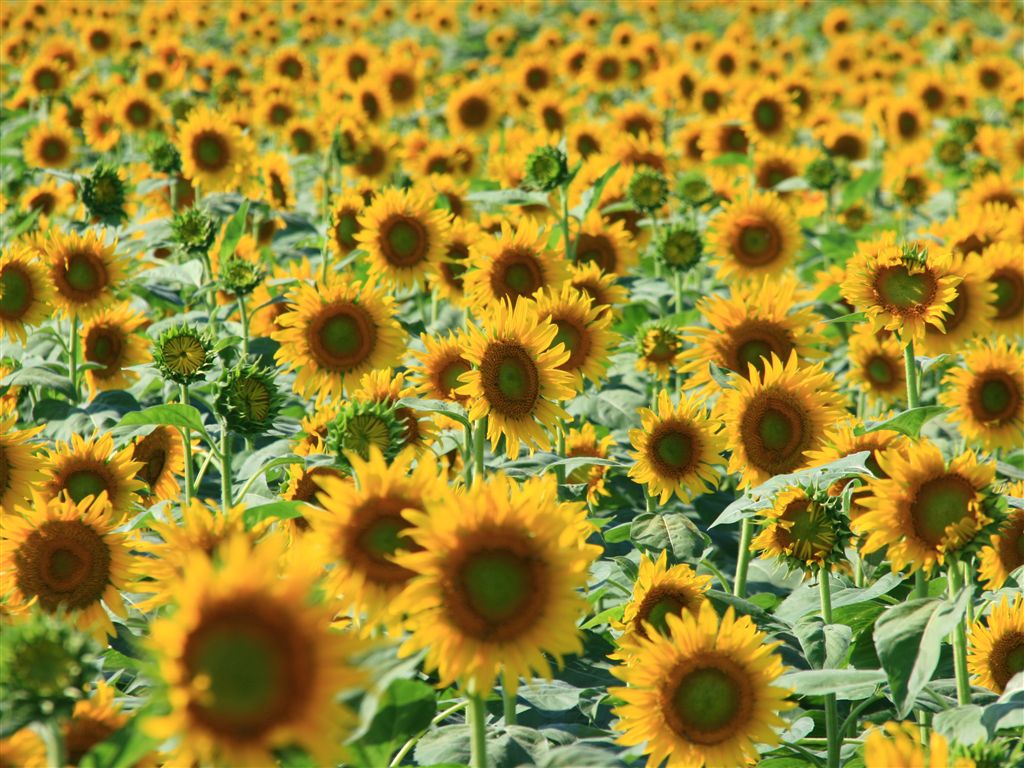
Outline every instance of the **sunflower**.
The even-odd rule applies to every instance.
[[[293,309],[281,315],[278,320],[281,329],[270,336],[282,345],[275,354],[276,362],[298,372],[293,388],[305,397],[317,392],[317,402],[321,404],[326,397],[339,398],[345,390],[351,388],[366,371],[395,364],[404,350],[404,331],[393,316],[394,300],[371,283],[341,282],[325,285],[299,284],[286,295]]]
[[[310,528],[309,520],[305,516],[311,508],[316,508],[321,506],[316,497],[321,491],[319,483],[321,479],[329,477],[345,479],[347,475],[343,469],[330,466],[317,466],[305,467],[301,464],[292,464],[289,468],[288,480],[286,486],[281,492],[281,497],[285,500],[302,502],[306,507],[302,515],[283,521],[293,532],[304,532]]]
[[[520,677],[551,676],[551,656],[559,663],[564,655],[583,652],[575,623],[587,606],[582,594],[589,568],[601,549],[584,541],[593,530],[582,503],[558,502],[556,482],[552,476],[532,478],[520,485],[498,472],[460,494],[446,488],[441,497],[427,501],[424,512],[406,510],[405,517],[412,525],[405,535],[413,542],[413,550],[400,553],[395,562],[414,574],[397,600],[396,610],[408,612],[411,635],[398,652],[404,656],[426,648],[425,668],[436,671],[443,685],[459,679],[470,691],[487,692],[500,672],[504,690],[515,692]]]
[[[300,456],[308,456],[316,454],[328,454],[327,442],[329,427],[339,414],[341,403],[337,401],[324,403],[313,411],[311,415],[303,417],[300,421],[300,431],[293,440],[293,452]]]
[[[807,571],[816,571],[843,557],[843,546],[847,537],[841,529],[836,513],[801,487],[791,487],[776,495],[770,508],[763,512],[765,527],[751,542],[751,550],[763,553],[765,557],[779,558],[788,564]]]
[[[430,443],[433,439],[435,431],[426,414],[398,403],[403,398],[414,397],[416,393],[415,387],[407,386],[405,373],[395,372],[389,367],[368,372],[361,377],[358,388],[351,395],[351,400],[369,403],[378,403],[394,408],[394,416],[402,425],[401,444],[421,449]]]
[[[167,110],[160,100],[159,96],[138,86],[128,86],[112,101],[111,110],[117,124],[130,132],[142,134],[157,130],[159,125],[167,118]]]
[[[664,321],[651,321],[640,328],[636,337],[637,360],[635,366],[638,371],[651,373],[658,381],[666,381],[672,373],[678,370],[684,350],[683,332]]]
[[[143,315],[125,303],[106,309],[102,309],[83,324],[80,330],[83,360],[87,363],[92,363],[102,367],[86,369],[85,376],[91,398],[99,391],[126,389],[139,378],[138,372],[129,369],[134,366],[142,365],[150,360],[149,343],[144,337],[134,332],[148,322]]]
[[[484,330],[471,325],[465,337],[463,357],[475,367],[459,378],[463,383],[455,392],[469,398],[469,418],[474,421],[488,416],[487,433],[493,451],[504,435],[507,455],[513,459],[519,456],[521,442],[525,441],[531,452],[536,448],[548,451],[550,443],[544,427],[553,428],[559,419],[567,419],[567,414],[558,402],[574,397],[573,376],[560,368],[569,359],[570,353],[561,346],[550,347],[559,330],[553,323],[541,321],[532,302],[521,301],[512,306],[504,302],[500,303],[484,319]]]
[[[577,389],[582,389],[584,376],[588,378],[595,384],[599,384],[604,375],[608,356],[619,340],[618,334],[610,330],[611,316],[594,306],[590,297],[577,291],[566,281],[559,290],[551,289],[539,291],[534,296],[537,312],[541,320],[552,323],[559,329],[552,343],[552,347],[561,344],[569,351],[569,359],[558,367],[562,370],[574,375]]]
[[[95,435],[87,441],[77,434],[72,434],[70,443],[58,441],[54,448],[46,451],[45,477],[39,490],[44,499],[67,498],[76,503],[104,493],[110,516],[120,518],[126,514],[144,486],[143,482],[135,477],[142,465],[131,458],[133,450],[130,446],[115,452],[112,434],[106,433],[101,436]]]
[[[182,505],[180,519],[166,509],[162,513],[164,517],[151,519],[148,526],[155,535],[145,539],[136,546],[146,556],[143,567],[136,570],[132,591],[150,596],[136,605],[140,610],[147,611],[172,603],[174,589],[184,575],[191,560],[197,553],[213,557],[225,542],[235,537],[249,536],[255,539],[264,533],[267,524],[258,525],[247,533],[244,516],[245,505],[235,505],[224,512],[212,506],[212,502],[203,503],[193,498],[189,506]]]
[[[574,288],[590,297],[594,306],[606,313],[614,315],[617,311],[617,307],[626,303],[628,299],[628,294],[625,288],[617,284],[617,275],[605,273],[598,264],[591,262],[572,267],[569,281]]]
[[[90,230],[83,236],[75,232],[51,231],[49,240],[42,241],[41,246],[50,281],[54,287],[53,302],[57,309],[65,316],[86,320],[112,304],[114,300],[114,290],[124,281],[127,271],[127,262],[125,257],[117,252],[117,242],[106,244],[106,232],[97,232]]]
[[[423,352],[414,353],[419,364],[410,367],[416,392],[429,399],[447,400],[465,404],[468,397],[457,393],[457,388],[461,386],[460,377],[473,368],[463,353],[464,341],[458,334],[450,332],[446,337],[435,337],[424,333],[419,336],[425,348]]]
[[[669,567],[667,563],[667,551],[662,551],[655,562],[646,555],[641,554],[637,579],[633,587],[631,598],[625,607],[621,622],[612,621],[612,628],[623,633],[616,640],[620,650],[615,656],[627,661],[644,647],[638,640],[650,640],[652,635],[670,636],[670,631],[667,616],[688,613],[696,618],[707,599],[705,595],[711,585],[711,577],[697,575],[689,565],[679,564]]]
[[[47,751],[46,744],[41,736],[29,726],[25,726],[6,738],[0,738],[0,765],[22,768],[47,768]]]
[[[934,356],[959,350],[974,337],[987,335],[991,330],[991,320],[996,314],[997,289],[992,279],[992,270],[985,255],[965,255],[955,254],[950,257],[948,270],[962,279],[954,288],[955,296],[949,303],[949,314],[943,318],[943,331],[933,325],[926,325],[921,350],[924,354]]]
[[[1019,209],[1024,207],[1024,193],[1019,189],[1020,185],[1006,174],[990,173],[973,182],[967,189],[962,191],[958,197],[957,206],[964,209],[976,206],[982,206],[990,204]]]
[[[963,352],[963,365],[950,369],[944,378],[938,397],[941,404],[954,409],[949,418],[960,425],[960,431],[967,440],[978,441],[987,450],[1003,449],[1010,450],[1019,447],[1024,426],[1024,367],[1021,346],[1002,336],[977,343]]]
[[[39,211],[38,221],[41,228],[46,228],[50,217],[64,213],[74,202],[76,198],[75,185],[68,183],[58,184],[57,178],[51,177],[39,184],[28,188],[20,195],[20,206],[28,213]]]
[[[408,288],[421,286],[428,269],[443,256],[448,219],[446,212],[441,209],[435,209],[432,197],[423,191],[403,190],[391,188],[378,195],[358,217],[358,231],[353,237],[368,253],[371,277],[379,277],[393,287]]]
[[[741,473],[740,488],[761,484],[776,474],[792,472],[808,465],[806,453],[820,444],[828,428],[844,414],[843,401],[830,374],[823,370],[823,362],[802,368],[793,352],[784,365],[774,354],[762,373],[753,372],[748,378],[733,375],[731,379],[735,388],[724,391],[715,405],[713,416],[725,424],[726,446],[732,452],[727,471]]]
[[[957,296],[956,287],[962,279],[951,272],[948,253],[943,251],[927,252],[917,243],[897,245],[894,233],[887,233],[877,240],[862,244],[847,264],[846,278],[842,287],[843,296],[858,309],[866,313],[875,330],[899,331],[904,341],[920,341],[924,337],[926,324],[944,330],[943,316],[950,313],[949,305]]]
[[[851,522],[854,532],[862,535],[862,550],[866,555],[884,548],[894,573],[908,568],[912,572],[922,569],[927,573],[963,548],[969,545],[993,523],[989,486],[995,475],[995,463],[979,464],[973,451],[956,457],[947,465],[939,449],[931,443],[921,442],[906,452],[888,451],[878,457],[878,463],[887,477],[868,480],[869,493],[861,503],[866,512]]]
[[[630,430],[629,436],[635,452],[631,454],[636,463],[628,473],[635,482],[646,485],[649,496],[658,498],[661,504],[665,504],[673,494],[685,502],[712,489],[717,481],[718,467],[723,463],[720,454],[723,447],[721,437],[717,435],[719,422],[709,419],[701,397],[697,395],[682,396],[678,404],[673,406],[668,390],[661,390],[658,395],[656,410],[640,408],[641,428]]]
[[[967,758],[955,759],[953,763],[949,762],[947,740],[935,730],[931,731],[927,749],[922,742],[921,729],[917,723],[899,723],[891,721],[880,727],[873,728],[867,732],[864,741],[864,768],[900,768],[905,767],[926,768],[975,768],[974,762]]]
[[[104,680],[99,680],[90,694],[89,698],[75,702],[71,717],[63,724],[62,728],[67,764],[71,766],[77,766],[85,754],[98,744],[106,740],[126,724],[129,718],[114,701],[116,690]]]
[[[119,591],[128,585],[132,564],[132,545],[126,535],[112,533],[113,525],[108,511],[110,506],[105,493],[78,503],[69,499],[46,499],[37,495],[30,506],[20,508],[20,513],[0,516],[0,574],[6,595],[5,606],[11,613],[22,613],[35,604],[48,614],[61,610],[69,611],[78,628],[92,633],[99,642],[105,645],[107,635],[117,635],[107,611],[123,617],[126,613]]]
[[[979,551],[979,576],[988,590],[994,591],[1003,586],[1011,573],[1024,564],[1024,509],[1017,508],[1011,510],[999,531],[990,537],[989,543]],[[1024,483],[1018,481],[1017,486],[1003,491],[1006,496],[1024,497]]]
[[[230,538],[220,549],[218,562],[199,552],[190,558],[182,579],[173,589],[177,610],[173,615],[152,623],[151,636],[162,679],[169,689],[170,714],[148,720],[145,727],[149,734],[161,740],[176,737],[171,763],[246,766],[274,764],[274,750],[289,745],[306,751],[316,764],[335,764],[344,738],[356,721],[355,714],[335,698],[362,685],[365,677],[348,660],[361,649],[354,635],[331,630],[332,608],[310,601],[319,568],[295,555],[284,568],[284,537],[275,536],[255,546],[243,537]]]
[[[744,123],[750,126],[760,138],[772,141],[786,142],[795,125],[799,110],[791,94],[782,84],[772,83],[759,85],[747,96],[741,114],[745,117]]]
[[[436,265],[436,269],[429,277],[430,285],[443,297],[456,304],[462,305],[465,294],[465,275],[469,262],[470,253],[484,237],[484,233],[478,225],[456,217],[451,223],[446,234],[445,254]]]
[[[0,413],[0,511],[9,512],[26,501],[44,477],[41,471],[42,462],[36,455],[37,445],[29,441],[45,429],[45,424],[40,425],[23,430],[16,429],[17,419],[16,413],[4,414]]]
[[[361,227],[359,219],[365,204],[361,196],[354,192],[346,192],[335,197],[331,213],[330,236],[328,241],[335,257],[344,258],[360,246],[356,236],[360,233]]]
[[[146,435],[135,439],[132,444],[132,461],[142,464],[135,476],[148,486],[151,502],[177,499],[181,491],[178,484],[178,478],[184,471],[185,466],[183,438],[172,426],[159,425]]]
[[[244,136],[241,130],[204,105],[200,105],[193,110],[178,130],[177,147],[181,157],[183,175],[204,192],[235,192],[247,179],[251,173],[250,164],[256,153],[251,140]]]
[[[815,132],[829,154],[835,157],[841,157],[851,162],[866,159],[871,145],[871,134],[867,129],[861,126],[843,122],[839,120],[832,119]]]
[[[636,640],[637,650],[628,663],[611,671],[628,685],[608,691],[625,702],[612,712],[618,716],[619,743],[629,746],[642,745],[650,765],[664,765],[668,768],[700,768],[704,766],[740,766],[758,759],[757,743],[773,745],[779,742],[776,730],[787,726],[778,714],[796,705],[786,700],[791,692],[772,684],[784,671],[781,655],[774,652],[781,643],[769,641],[747,615],[736,618],[731,606],[720,621],[711,605],[705,600],[696,616],[688,611],[664,614],[668,632]]]
[[[488,308],[503,300],[517,303],[520,298],[529,298],[543,288],[560,285],[568,275],[563,261],[547,250],[547,234],[540,231],[536,222],[529,218],[523,218],[514,230],[505,220],[501,221],[501,236],[497,238],[484,238],[476,243],[470,254],[471,270],[465,275],[465,289],[475,308]]]
[[[40,263],[36,250],[16,244],[3,249],[0,255],[0,338],[14,338],[23,344],[27,341],[26,328],[36,327],[49,317],[52,288],[46,277],[44,266]]]
[[[820,348],[826,340],[813,329],[824,320],[802,301],[800,283],[794,276],[784,275],[778,278],[765,277],[761,282],[739,284],[733,287],[729,296],[709,296],[700,300],[696,306],[709,328],[693,326],[684,329],[684,343],[687,348],[680,356],[682,372],[691,374],[691,383],[695,386],[713,385],[709,362],[743,376],[752,368],[760,374],[772,353],[780,359],[786,359],[795,351],[801,361],[806,362],[822,356]]]
[[[302,281],[312,282],[314,278],[314,265],[307,259],[296,259],[274,267],[267,280],[260,284],[252,293],[251,305],[255,307],[251,312],[250,329],[252,336],[269,338],[273,332],[280,330],[278,318],[293,308],[283,298],[284,292],[294,283]]]
[[[575,265],[597,264],[604,273],[626,277],[637,263],[637,251],[622,221],[609,222],[603,219],[597,211],[592,211],[582,223],[573,243],[573,261]]]
[[[322,477],[315,480],[322,490],[318,493],[319,508],[310,511],[309,518],[315,537],[331,566],[326,578],[325,587],[329,595],[340,598],[343,608],[357,617],[367,616],[371,626],[392,613],[395,600],[414,573],[394,562],[397,553],[419,549],[407,536],[410,525],[403,517],[404,510],[424,511],[428,502],[444,492],[445,482],[435,460],[423,456],[416,462],[417,452],[406,448],[389,465],[379,450],[371,450],[369,460],[352,455],[353,477],[345,479]]]
[[[998,242],[985,249],[984,258],[988,266],[992,271],[991,280],[995,284],[996,294],[993,302],[996,312],[991,322],[997,332],[1009,334],[1019,334],[1024,320],[1024,268],[1020,256],[1020,243]]]
[[[495,83],[486,78],[467,82],[452,91],[448,96],[445,114],[449,131],[453,135],[464,133],[479,135],[487,135],[502,117],[502,110]]]
[[[971,628],[968,638],[969,655],[967,661],[969,670],[975,677],[978,684],[1000,694],[1004,692],[1009,681],[1017,674],[1024,671],[1024,597],[1017,593],[1012,603],[1005,594],[986,619],[978,619]]]
[[[48,122],[38,124],[28,132],[22,144],[22,151],[25,162],[28,166],[36,168],[61,169],[70,167],[75,162],[75,139],[71,127],[61,120],[52,119]]]
[[[851,334],[848,347],[850,366],[847,376],[848,383],[853,391],[864,392],[872,405],[892,406],[904,400],[906,393],[906,374],[903,357],[903,352],[896,335],[886,331],[876,332],[868,329]]]
[[[778,274],[789,265],[800,246],[800,235],[797,223],[787,207],[774,192],[754,192],[725,205],[722,211],[712,220],[708,241],[713,253],[712,261],[720,278],[748,278]]]

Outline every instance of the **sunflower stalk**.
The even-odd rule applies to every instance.
[[[516,694],[503,685],[502,689],[503,709],[503,713],[506,726],[512,725],[516,725]]]
[[[968,675],[966,649],[966,632],[964,619],[961,615],[952,632],[952,640],[958,705],[963,706],[970,704],[970,685]],[[964,584],[959,561],[952,558],[948,565],[948,593],[951,601],[956,601],[964,588]]]
[[[62,766],[67,764],[66,746],[62,727],[60,722],[56,717],[46,721],[41,728],[41,732],[46,751],[46,764],[53,766]]]
[[[571,237],[569,224],[568,191],[568,184],[564,184],[560,190],[561,200],[561,218],[560,222],[562,231],[566,259],[569,263],[574,261],[573,244]]]
[[[470,764],[471,768],[487,768],[486,725],[486,707],[483,697],[476,692],[467,694],[468,702],[467,721],[470,728],[471,746],[471,753]]]
[[[72,392],[73,403],[77,405],[80,401],[80,392],[78,378],[79,334],[79,319],[77,313],[71,319],[69,346],[69,375]]]
[[[474,432],[470,423],[466,423],[465,428],[465,434],[463,450],[464,476],[465,484],[467,488],[472,484],[473,471]]]
[[[747,518],[742,521],[739,549],[733,593],[736,597],[746,598],[746,589],[747,575],[751,558],[751,546],[754,524],[751,518]]]
[[[919,397],[917,369],[913,340],[908,340],[904,347],[904,359],[906,378],[908,408],[912,409],[920,406]]]
[[[473,460],[474,466],[474,478],[478,480],[482,480],[485,474],[484,455],[484,447],[487,429],[487,420],[486,416],[480,419],[477,424],[474,440]]]
[[[245,297],[244,295],[240,294],[236,297],[239,309],[240,317],[242,344],[242,357],[247,359],[249,351],[249,323]]]
[[[184,483],[183,508],[187,509],[191,506],[191,502],[193,487],[193,462],[190,430],[187,426],[181,428],[184,446]],[[189,398],[188,384],[180,384],[180,400],[182,404],[186,406],[190,405]]]
[[[222,510],[226,516],[233,505],[232,494],[231,461],[231,453],[230,432],[226,423],[222,421],[221,426],[220,457],[221,461],[221,480]]]
[[[839,724],[836,694],[828,694],[824,697],[825,705],[827,748],[827,768],[839,768],[840,762],[840,751],[842,740],[842,732]],[[833,623],[831,592],[828,569],[823,566],[819,571],[819,592],[822,616],[826,626]]]

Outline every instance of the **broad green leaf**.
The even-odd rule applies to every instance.
[[[400,398],[398,405],[410,408],[421,412],[440,413],[460,423],[465,427],[469,427],[470,423],[464,409],[454,403],[438,400],[414,398]]]
[[[885,573],[868,588],[858,588],[840,580],[834,576],[830,577],[833,611],[838,610],[844,607],[866,602],[888,593],[902,582],[902,577],[897,574]],[[817,584],[803,583],[792,590],[775,612],[776,618],[794,624],[802,617],[811,614],[817,614],[820,609],[820,597]]]
[[[921,406],[903,411],[889,419],[861,427],[855,428],[855,434],[860,435],[881,430],[890,430],[898,432],[914,439],[918,438],[924,424],[932,419],[949,411],[951,409],[943,406]]]
[[[837,317],[821,321],[820,324],[826,325],[829,324],[854,324],[864,321],[867,317],[866,312],[856,312],[843,315]]]
[[[260,522],[269,518],[284,519],[294,519],[302,516],[302,510],[306,503],[298,501],[277,501],[250,507],[245,510],[243,518],[246,528],[250,528]]]
[[[944,638],[949,634],[964,614],[971,597],[972,589],[963,589],[955,602],[936,599],[919,599],[895,605],[885,611],[875,624],[874,639],[879,658],[888,678],[892,699],[901,718],[910,712],[918,695],[931,678],[938,663]]]
[[[570,211],[570,215],[578,220],[583,221],[587,215],[599,203],[603,190],[608,182],[620,167],[620,163],[618,161],[603,173],[593,185],[583,192],[580,203]]]
[[[53,389],[67,396],[72,392],[68,369],[63,364],[53,363],[40,363],[42,364],[28,366],[15,370],[0,380],[0,387],[17,386],[37,386]]]
[[[379,700],[368,729],[353,743],[349,745],[355,760],[353,764],[370,768],[388,765],[391,757],[408,740],[426,730],[437,711],[437,699],[435,690],[428,684],[418,680],[396,679],[391,682]]]
[[[234,253],[240,240],[244,236],[249,206],[249,202],[246,198],[225,227],[219,255],[219,263],[223,266]]]
[[[550,712],[567,711],[576,707],[579,703],[583,690],[560,680],[547,681],[543,680],[535,680],[528,685],[519,688],[518,697],[537,709]]]
[[[203,424],[201,414],[194,406],[176,403],[153,406],[140,411],[129,413],[122,417],[116,426],[167,425],[190,429],[208,437],[207,430]]]
[[[624,612],[625,606],[620,605],[605,610],[597,614],[585,622],[580,626],[584,629],[591,629],[608,623],[612,620],[620,620]]]
[[[501,189],[499,190],[488,190],[469,192],[466,197],[468,201],[482,204],[486,206],[497,207],[512,205],[522,206],[533,205],[541,205],[546,206],[550,203],[548,193],[519,189]]]
[[[658,513],[642,513],[633,522],[629,537],[636,545],[655,553],[666,550],[670,553],[671,558],[677,561],[682,560],[695,561],[710,541],[709,537],[698,529],[696,525],[682,513]]]
[[[752,165],[753,161],[751,157],[745,154],[737,153],[725,153],[711,160],[709,164],[713,166]]]
[[[861,700],[871,695],[878,685],[885,682],[886,676],[882,670],[833,669],[815,670],[790,672],[780,677],[777,682],[779,686],[791,688],[799,695],[822,696],[828,694],[834,694],[838,700]]]
[[[985,710],[980,706],[971,704],[953,708],[937,713],[933,720],[933,727],[940,734],[946,737],[948,741],[964,744],[973,744],[979,741],[990,739],[993,734],[989,732],[982,721]]]
[[[614,526],[605,531],[603,535],[606,543],[618,543],[629,540],[632,523],[628,522]]]
[[[821,616],[806,616],[793,625],[793,632],[799,641],[807,660],[814,669],[837,669],[842,665],[852,640],[852,629],[842,624],[825,624]]]

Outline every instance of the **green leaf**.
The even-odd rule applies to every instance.
[[[543,711],[552,712],[568,711],[576,707],[579,703],[583,690],[560,680],[547,681],[543,680],[534,680],[530,685],[519,688],[518,696],[535,708]]]
[[[903,411],[889,419],[884,421],[871,423],[870,426],[855,428],[855,434],[860,435],[881,430],[893,430],[905,435],[914,439],[918,438],[923,425],[932,419],[949,411],[951,409],[943,406],[921,406]]]
[[[943,639],[949,634],[966,611],[972,590],[968,588],[962,591],[955,602],[935,599],[919,599],[895,605],[886,610],[876,623],[873,637],[879,658],[888,678],[892,699],[901,718],[910,712],[919,693],[930,680],[939,660]]]
[[[897,574],[886,573],[867,588],[858,588],[841,581],[834,576],[830,577],[833,610],[870,601],[891,591],[902,582],[902,577]],[[793,589],[774,613],[777,619],[794,624],[802,617],[819,611],[820,602],[819,589],[816,584],[804,583]]]
[[[620,621],[625,609],[625,605],[618,605],[600,612],[585,622],[581,626],[582,629],[590,629],[607,624],[612,620]]]
[[[731,373],[728,369],[722,368],[712,361],[708,362],[711,377],[718,385],[721,389],[733,389],[735,388],[730,377]]]
[[[698,558],[711,539],[699,530],[695,524],[682,513],[643,513],[633,520],[629,538],[638,546],[656,552],[668,550],[672,559],[693,561]]]
[[[620,163],[616,162],[607,170],[603,173],[593,185],[583,192],[580,203],[570,211],[570,215],[578,220],[583,221],[589,213],[598,203],[601,197],[603,190],[608,182],[620,167]]]
[[[400,398],[398,405],[410,408],[421,412],[440,413],[457,421],[465,427],[471,426],[464,409],[454,403],[440,400],[413,398]]]
[[[606,543],[620,543],[629,540],[632,527],[632,522],[627,522],[612,527],[605,531],[603,535]]]
[[[886,676],[883,670],[831,669],[798,671],[785,674],[778,679],[778,685],[794,689],[797,694],[819,696],[834,693],[839,700],[861,700],[871,695],[878,685],[885,682]]]
[[[194,406],[177,403],[153,406],[140,411],[129,413],[122,417],[116,426],[167,425],[191,429],[209,438],[200,413]]]
[[[850,627],[839,624],[825,624],[821,616],[805,616],[793,626],[793,632],[804,651],[805,657],[814,669],[838,669],[843,662],[852,640],[852,631]]]
[[[67,368],[57,363],[43,363],[36,365],[28,366],[15,370],[0,380],[0,387],[16,386],[38,386],[53,389],[67,396],[71,395],[72,391]]]
[[[429,685],[419,680],[397,679],[391,682],[379,700],[368,729],[350,746],[356,765],[371,768],[388,765],[391,757],[408,740],[428,729],[437,710],[436,691]]]
[[[970,744],[989,739],[992,735],[983,723],[984,709],[980,706],[971,704],[957,707],[936,713],[933,720],[933,727],[940,734],[946,737],[948,741],[964,744]]]
[[[531,205],[542,205],[546,206],[550,203],[548,193],[518,189],[501,189],[499,190],[488,190],[469,192],[466,197],[468,201],[482,204],[486,206],[497,207],[512,205],[524,206]]]
[[[141,281],[147,285],[169,286],[167,285],[202,287],[204,280],[204,266],[200,260],[192,260],[184,263],[162,265],[145,271],[140,274]]]
[[[847,208],[858,202],[878,188],[881,178],[882,172],[879,168],[864,172],[857,178],[846,184],[842,192],[841,204],[843,209]]]
[[[753,162],[752,158],[745,154],[739,153],[725,153],[711,160],[709,164],[713,166],[722,166],[743,165],[752,166]]]
[[[247,529],[268,518],[285,519],[294,519],[302,516],[302,510],[306,503],[299,501],[277,501],[247,508],[244,513],[243,519]]]
[[[96,745],[83,756],[78,763],[79,768],[132,768],[148,753],[160,745],[160,741],[147,735],[141,726],[142,717],[137,714],[122,728],[105,740]]]
[[[246,198],[229,221],[225,229],[219,255],[219,259],[221,266],[233,255],[238,244],[245,233],[246,223],[249,207],[249,202]]]
[[[854,312],[819,322],[823,325],[830,324],[844,324],[848,323],[852,324],[861,322],[866,320],[867,316],[865,312]]]

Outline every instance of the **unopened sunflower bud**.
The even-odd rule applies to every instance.
[[[566,154],[556,147],[545,146],[535,150],[527,157],[525,169],[525,186],[542,191],[552,191],[566,182],[569,176]]]

